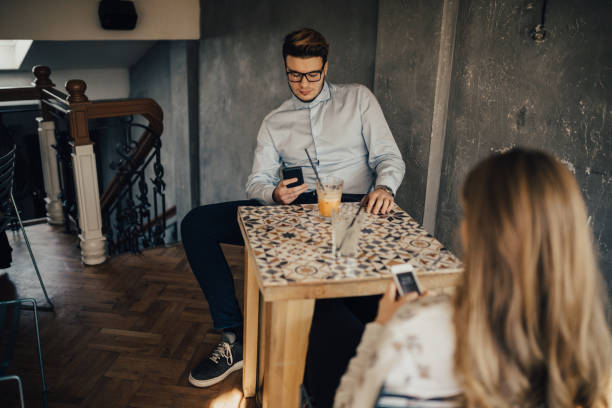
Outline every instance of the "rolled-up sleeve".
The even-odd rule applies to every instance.
[[[249,199],[255,199],[265,204],[275,204],[272,195],[276,186],[280,181],[279,172],[281,160],[278,151],[274,145],[268,129],[264,120],[260,128],[257,139],[257,145],[254,155],[253,166],[245,187],[247,195]]]
[[[405,164],[403,160],[399,149],[395,141],[379,104],[375,97],[367,87],[360,87],[360,106],[362,121],[362,132],[368,151],[368,164],[376,173],[376,185],[385,185],[391,188],[395,194],[405,174]]]

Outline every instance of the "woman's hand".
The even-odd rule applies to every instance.
[[[290,188],[287,186],[299,180],[296,178],[292,178],[283,180],[277,185],[273,192],[273,200],[278,203],[287,205],[291,203],[296,200],[298,196],[307,190],[307,184],[305,183],[295,187]]]
[[[396,300],[397,289],[395,283],[391,282],[388,287],[387,290],[379,302],[378,313],[375,322],[383,325],[387,323],[395,313],[399,307],[408,302],[416,300],[420,296],[415,292],[411,292],[397,299]],[[423,293],[424,296],[427,293]]]

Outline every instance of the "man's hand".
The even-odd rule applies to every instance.
[[[383,189],[378,188],[374,190],[364,197],[362,201],[362,205],[366,207],[366,212],[374,214],[384,214],[388,213],[394,203],[394,199],[393,195]]]
[[[273,200],[278,203],[283,204],[289,204],[293,202],[299,195],[307,190],[307,183],[295,187],[289,188],[286,186],[298,181],[297,177],[283,180],[278,184],[273,192]]]

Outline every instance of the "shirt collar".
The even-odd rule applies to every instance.
[[[313,100],[309,102],[304,102],[300,100],[294,95],[292,96],[293,102],[295,109],[309,109],[314,107],[320,103],[329,100],[331,97],[330,89],[332,85],[325,80],[321,91],[317,97]]]

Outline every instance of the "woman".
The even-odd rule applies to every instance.
[[[351,361],[335,397],[335,407],[410,406],[526,407],[608,407],[607,395],[612,365],[612,340],[606,316],[607,298],[604,284],[596,263],[585,206],[576,182],[565,166],[551,156],[539,152],[516,149],[483,161],[468,176],[462,189],[462,203],[465,215],[460,227],[465,269],[463,280],[453,299],[429,296],[415,301],[415,293],[395,301],[395,289],[392,285],[380,302],[378,315],[375,321],[367,326],[356,355]]]

